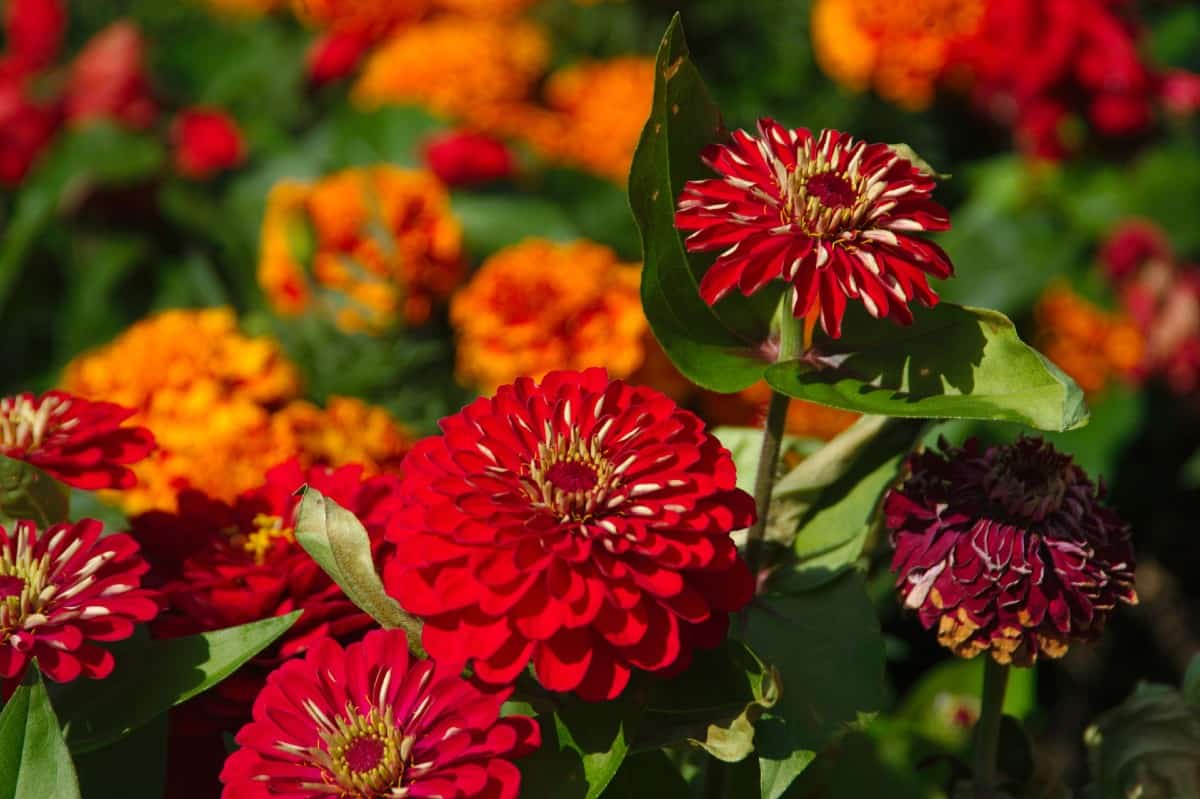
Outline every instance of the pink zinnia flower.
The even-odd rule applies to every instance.
[[[327,799],[331,797],[421,797],[517,799],[521,776],[510,760],[531,752],[540,745],[540,729],[532,719],[521,716],[499,717],[501,706],[511,691],[485,692],[460,677],[457,670],[426,660],[411,660],[403,632],[379,630],[345,649],[327,639],[310,651],[304,660],[291,660],[272,674],[254,706],[254,720],[235,737],[241,748],[229,757],[222,773],[223,799],[263,799],[284,796],[294,799]]]
[[[133,633],[135,623],[152,620],[159,609],[153,593],[140,587],[142,574],[148,569],[134,541],[125,533],[101,537],[102,523],[88,518],[74,524],[57,524],[40,533],[31,521],[15,522],[11,532],[0,526],[0,676],[6,690],[19,681],[30,661],[36,657],[39,669],[51,679],[62,683],[84,676],[95,679],[107,677],[114,667],[113,655],[96,643],[126,639]]]
[[[666,674],[687,667],[695,648],[713,648],[725,638],[729,613],[748,604],[754,583],[729,534],[752,524],[754,500],[737,488],[732,458],[697,417],[654,390],[610,380],[602,368],[580,372],[552,372],[540,384],[524,377],[442,421],[443,434],[420,441],[402,464],[402,508],[389,523],[388,536],[397,549],[384,568],[385,584],[409,612],[425,618],[423,643],[434,658],[459,665],[472,658],[475,675],[487,683],[508,684],[532,661],[538,680],[551,691],[573,691],[592,701],[620,695],[634,668]]]
[[[749,296],[779,278],[795,287],[794,314],[798,317],[819,314],[823,328],[831,337],[839,337],[847,299],[858,299],[874,318],[890,317],[905,325],[913,320],[907,304],[915,298],[931,308],[938,301],[925,276],[947,278],[954,272],[950,259],[938,245],[910,234],[949,229],[948,212],[930,198],[936,181],[886,144],[867,144],[838,131],[826,130],[815,136],[806,129],[787,129],[767,118],[759,121],[757,137],[741,130],[734,133],[730,144],[709,146],[702,160],[721,177],[688,182],[679,198],[676,226],[692,232],[685,241],[689,251],[721,251],[701,281],[700,294],[711,306],[735,288]]]
[[[112,403],[94,402],[59,391],[51,391],[39,396],[28,393],[0,399],[0,455],[30,463],[68,485],[87,490],[131,488],[136,482],[136,477],[127,465],[140,461],[153,451],[155,444],[152,434],[145,427],[121,426],[135,411]]]
[[[997,662],[1030,665],[1041,655],[1061,658],[1072,641],[1098,638],[1117,602],[1135,603],[1134,558],[1128,525],[1101,503],[1103,494],[1077,465],[1042,439],[1023,438],[1010,445],[986,448],[973,439],[958,450],[941,441],[941,452],[929,450],[911,457],[907,482],[888,494],[884,509],[895,552],[892,568],[905,606],[916,611],[924,628],[937,627],[939,642],[964,658],[988,651]]]

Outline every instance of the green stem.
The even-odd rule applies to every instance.
[[[754,493],[757,517],[748,533],[746,551],[746,560],[752,574],[757,581],[761,565],[762,553],[772,494],[777,477],[779,459],[790,398],[783,394],[773,391],[770,399],[757,472]]]
[[[997,758],[1004,699],[1009,673],[1009,666],[997,663],[992,657],[986,655],[980,718],[976,726],[973,771],[976,799],[991,799],[995,794],[997,778]]]

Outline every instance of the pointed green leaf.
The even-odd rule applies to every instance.
[[[797,398],[864,413],[911,418],[956,418],[1016,422],[1041,430],[1060,431],[1079,427],[1087,422],[1088,413],[1081,389],[1043,356],[1020,340],[1011,321],[998,312],[943,303],[932,309],[914,309],[915,322],[909,327],[899,327],[886,320],[873,320],[861,312],[849,312],[843,337],[835,341],[823,338],[803,360],[775,364],[766,371],[767,381],[777,390]]]
[[[721,115],[691,59],[678,14],[667,30],[657,55],[652,109],[635,154],[629,182],[630,203],[641,235],[644,264],[641,290],[644,310],[656,337],[679,370],[694,382],[716,391],[733,392],[759,381],[767,362],[763,349],[781,290],[763,292],[751,299],[733,295],[711,308],[700,298],[698,284],[713,258],[689,255],[674,224],[675,202],[687,181],[709,176],[699,157],[704,147],[723,136]]]
[[[403,629],[408,635],[410,648],[420,653],[420,621],[407,614],[386,591],[375,568],[370,539],[366,530],[354,514],[309,486],[300,488],[302,498],[298,509],[295,532],[296,540],[317,562],[355,604],[385,627]]]
[[[0,518],[32,520],[43,530],[54,524],[67,521],[70,507],[70,489],[43,471],[23,461],[0,456]]]
[[[175,706],[207,690],[223,680],[285,633],[299,617],[302,610],[283,616],[273,617],[243,625],[181,638],[151,641],[144,638],[132,638],[112,646],[116,664],[112,676],[102,681],[81,680],[69,685],[58,702],[71,750],[77,753],[88,752],[111,744]]]
[[[39,674],[32,669],[24,684],[19,686],[0,714],[0,799],[80,799],[78,780],[57,719]]]

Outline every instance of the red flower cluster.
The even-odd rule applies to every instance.
[[[122,423],[133,415],[134,411],[111,403],[94,402],[59,391],[51,391],[39,396],[28,393],[0,399],[0,455],[30,463],[68,485],[87,490],[131,488],[136,482],[136,476],[127,466],[146,458],[155,448],[153,435],[145,427],[123,427]]]
[[[515,162],[512,154],[503,142],[485,134],[463,130],[447,132],[434,137],[425,143],[424,154],[427,166],[443,183],[451,187],[472,186],[511,178],[515,170]]]
[[[109,675],[115,663],[112,654],[96,643],[128,639],[136,623],[151,620],[159,609],[153,594],[139,586],[148,565],[139,557],[135,542],[125,533],[101,537],[102,523],[88,518],[74,524],[57,524],[40,533],[31,521],[17,521],[10,531],[0,526],[0,684],[6,697],[35,657],[40,671],[53,680],[63,683],[84,676],[98,680]]]
[[[754,584],[729,535],[751,524],[754,514],[753,499],[736,488],[732,458],[696,417],[656,391],[609,380],[602,368],[581,372],[553,372],[539,384],[524,377],[442,421],[443,434],[417,443],[403,465],[402,508],[387,527],[396,551],[384,566],[385,584],[408,611],[424,618],[423,644],[434,658],[454,666],[473,658],[475,676],[488,683],[509,684],[532,660],[538,680],[551,691],[575,691],[589,701],[613,698],[622,692],[634,668],[665,673],[686,668],[694,649],[716,646],[725,636],[729,612],[742,608],[751,598]]]
[[[245,143],[236,122],[220,109],[196,107],[182,111],[175,119],[171,131],[175,152],[176,169],[184,176],[196,179],[204,179],[239,165],[245,159]]]
[[[0,58],[0,183],[13,186],[19,183],[52,137],[58,122],[59,112],[54,103],[46,103],[35,99],[29,89],[30,79],[53,60],[59,48],[65,28],[65,12],[59,0],[9,0],[4,18],[4,30],[7,50]]]
[[[958,450],[941,441],[941,452],[930,450],[911,457],[909,478],[885,499],[884,514],[896,550],[892,566],[905,606],[916,611],[925,628],[937,627],[939,641],[962,657],[972,657],[987,650],[997,662],[1030,665],[1040,654],[1061,658],[1072,640],[1091,640],[1098,637],[1117,602],[1136,603],[1129,527],[1110,509],[1101,504],[1103,493],[1070,458],[1040,439],[1022,438],[1013,444],[985,449],[974,439]]]
[[[948,70],[967,74],[974,100],[989,116],[1013,128],[1023,149],[1040,157],[1061,158],[1074,147],[1064,133],[1065,122],[1072,113],[1084,115],[1101,135],[1119,137],[1144,131],[1149,125],[1160,85],[1158,76],[1145,65],[1138,50],[1138,28],[1124,16],[1125,0],[995,0],[987,3],[984,18],[976,34],[957,43],[949,59]]]
[[[307,54],[307,74],[309,82],[318,86],[338,81],[348,77],[355,72],[363,58],[370,49],[372,42],[370,38],[352,31],[326,33],[314,41]]]
[[[298,500],[293,493],[302,485],[309,484],[355,514],[378,543],[395,498],[397,480],[384,476],[363,480],[360,466],[302,468],[293,459],[267,472],[265,485],[242,494],[230,505],[191,489],[180,493],[177,513],[154,511],[132,519],[132,532],[141,544],[153,569],[150,579],[161,588],[168,606],[152,628],[157,636],[172,637],[228,627],[304,609],[303,616],[271,651],[207,696],[213,709],[224,699],[231,703],[224,712],[235,717],[244,712],[266,673],[261,667],[297,654],[325,637],[346,638],[359,634],[374,622],[351,602],[294,539],[292,521]]]
[[[1190,394],[1200,389],[1200,265],[1183,263],[1175,256],[1165,233],[1152,223],[1133,219],[1117,228],[1101,248],[1101,260],[1127,312],[1141,332],[1145,342],[1145,356],[1140,372],[1143,377],[1161,375],[1176,394]]]
[[[119,21],[101,31],[80,51],[71,67],[63,101],[65,116],[70,123],[77,125],[100,119],[112,119],[131,129],[146,129],[157,119],[158,108],[150,93],[145,62],[145,41],[139,29],[131,22]]]
[[[692,233],[685,242],[690,251],[721,251],[701,281],[700,294],[711,305],[736,288],[749,296],[779,278],[795,288],[794,316],[819,317],[826,333],[837,339],[848,299],[858,299],[874,318],[890,317],[905,325],[913,320],[907,304],[915,298],[930,307],[938,301],[925,276],[947,278],[954,272],[949,257],[934,243],[910,235],[914,232],[948,230],[948,212],[930,198],[936,181],[886,144],[864,143],[838,131],[826,130],[815,136],[806,129],[786,129],[770,119],[759,120],[758,137],[737,130],[728,145],[711,145],[702,157],[720,178],[687,182],[679,200],[676,226]]]
[[[460,677],[457,670],[426,660],[410,660],[404,633],[377,630],[344,650],[333,641],[323,640],[302,660],[292,660],[273,673],[254,704],[254,720],[239,732],[236,739],[241,748],[230,757],[222,773],[223,799],[269,799],[273,797],[422,797],[516,799],[520,791],[520,774],[510,759],[530,753],[540,745],[540,729],[531,718],[520,716],[499,717],[501,706],[511,691],[485,692]]]

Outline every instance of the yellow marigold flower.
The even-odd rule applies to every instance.
[[[562,116],[563,123],[559,140],[549,145],[547,155],[621,182],[627,178],[633,155],[652,103],[654,82],[654,61],[649,58],[629,56],[609,60],[572,65],[550,76],[545,91],[548,106]]]
[[[1143,363],[1145,352],[1144,339],[1134,323],[1123,315],[1106,312],[1077,294],[1060,282],[1045,291],[1035,307],[1035,319],[1037,326],[1036,342],[1039,349],[1078,383],[1085,393],[1093,394],[1103,390],[1112,380],[1132,378]]]
[[[812,34],[815,56],[822,69],[841,84],[860,92],[874,87],[881,97],[908,108],[919,109],[929,105],[946,61],[951,43],[974,32],[981,22],[986,0],[912,0],[903,4],[881,0],[816,0],[813,7]]]
[[[373,37],[383,35],[400,26],[417,21],[429,11],[432,0],[291,0],[296,16],[310,26],[342,32],[355,33]]]
[[[313,311],[331,317],[343,330],[378,332],[401,322],[416,326],[427,321],[435,304],[445,299],[460,282],[464,271],[461,226],[450,213],[448,193],[432,174],[385,165],[345,170],[308,185],[289,181],[277,185],[270,194],[261,237],[258,279],[276,311],[285,316]]]
[[[497,252],[485,261],[469,284],[452,299],[451,318],[458,335],[458,373],[461,381],[487,392],[522,375],[539,379],[549,371],[604,365],[613,377],[629,377],[644,360],[644,337],[648,329],[639,298],[640,265],[620,262],[612,249],[588,241],[560,244],[540,239],[530,239]]]
[[[109,345],[83,355],[68,365],[61,382],[64,389],[88,398],[115,401],[139,411],[133,419],[154,431],[160,449],[133,468],[139,480],[136,488],[109,495],[129,513],[175,508],[178,493],[189,486],[226,501],[261,483],[265,470],[295,455],[305,464],[359,462],[371,471],[393,468],[409,447],[408,438],[383,411],[352,399],[331,398],[325,411],[299,399],[301,385],[297,371],[272,339],[247,337],[238,330],[235,316],[229,308],[167,311],[137,323]]]
[[[525,98],[548,66],[549,44],[541,29],[528,21],[447,16],[406,28],[381,44],[369,58],[351,96],[357,104],[368,107],[394,103],[420,104],[442,114],[469,118],[480,107],[516,102]]]

